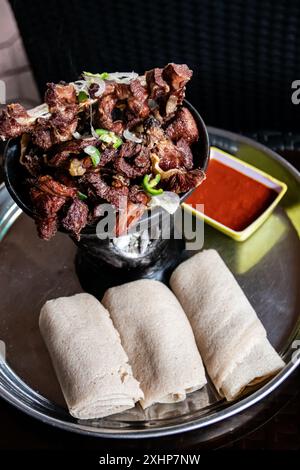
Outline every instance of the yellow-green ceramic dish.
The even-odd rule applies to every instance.
[[[210,156],[210,160],[214,159],[250,177],[272,189],[277,193],[277,196],[273,202],[268,206],[264,212],[260,215],[249,225],[241,231],[236,231],[208,216],[204,213],[197,210],[187,203],[183,203],[182,205],[184,209],[192,213],[197,217],[204,219],[205,222],[232,238],[237,241],[243,241],[249,238],[267,219],[283,197],[287,190],[287,185],[283,182],[271,176],[265,172],[215,147],[211,147]]]

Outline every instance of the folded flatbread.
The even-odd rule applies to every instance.
[[[163,403],[169,403],[181,401],[186,398],[186,393],[199,389],[206,383],[206,379],[202,361],[197,348],[191,327],[181,306],[172,292],[163,283],[153,280],[144,279],[108,289],[102,300],[103,305],[109,310],[114,324],[120,335],[122,343],[131,363],[134,375],[139,382],[144,394],[144,398],[141,402],[142,407],[145,408],[156,402]]]
[[[191,323],[199,350],[207,370],[218,392],[229,401],[235,399],[245,388],[261,381],[273,375],[283,367],[284,363],[267,339],[266,332],[256,313],[232,274],[219,255],[215,250],[207,250],[201,252],[179,265],[172,274],[170,281],[171,288],[181,303]]]
[[[119,335],[115,329],[107,311],[96,298],[88,294],[81,293],[70,297],[63,297],[46,302],[41,311],[39,321],[40,329],[48,349],[70,413],[74,417],[80,419],[98,418],[113,414],[131,408],[143,395],[138,383],[133,377],[131,368],[128,363],[128,358],[121,344]]]

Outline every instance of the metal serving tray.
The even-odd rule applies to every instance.
[[[82,291],[75,272],[74,262],[76,247],[66,235],[59,233],[51,242],[45,243],[37,238],[34,223],[14,204],[3,184],[0,188],[0,330],[1,349],[6,346],[6,360],[0,359],[0,396],[21,410],[44,422],[70,431],[102,437],[135,438],[169,435],[194,429],[202,428],[203,436],[211,436],[216,428],[224,426],[237,415],[241,417],[256,403],[264,399],[287,378],[300,363],[300,326],[300,175],[294,168],[275,153],[251,140],[226,131],[210,128],[209,133],[212,144],[265,171],[288,184],[288,192],[276,210],[260,229],[244,243],[236,242],[205,224],[205,248],[212,247],[217,249],[231,269],[253,305],[267,330],[270,341],[286,360],[286,366],[277,376],[257,390],[230,404],[221,399],[210,385],[190,395],[184,402],[170,405],[154,405],[144,412],[138,407],[132,410],[100,420],[76,421],[68,413],[47,352],[38,329],[38,317],[41,306],[48,299]]]

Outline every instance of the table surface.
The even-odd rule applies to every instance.
[[[204,446],[197,443],[197,432],[183,434],[174,437],[157,440],[146,440],[138,443],[138,452],[168,449],[187,450],[191,452],[204,448],[255,449],[280,450],[300,450],[300,370],[296,370],[289,378],[276,394],[267,398],[264,404],[264,408],[245,427],[214,442]],[[136,442],[111,440],[107,439],[103,440],[92,437],[82,436],[59,430],[36,420],[26,415],[0,398],[0,414],[1,418],[0,437],[0,450],[31,449],[71,450],[75,448],[79,450],[93,450],[99,452],[99,455],[109,452],[136,451]],[[295,166],[300,170],[300,151],[279,152]]]

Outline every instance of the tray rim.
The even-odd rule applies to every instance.
[[[27,403],[17,398],[2,381],[2,373],[13,375],[17,375],[13,371],[5,362],[0,360],[0,397],[4,399],[11,404],[20,410],[42,422],[64,430],[74,432],[78,434],[103,438],[124,439],[139,439],[156,437],[171,436],[184,432],[202,429],[232,417],[252,406],[260,401],[269,395],[283,383],[300,364],[300,353],[294,361],[290,360],[282,370],[262,387],[222,410],[215,415],[196,418],[188,422],[167,426],[132,431],[127,429],[106,429],[92,428],[83,424],[74,422],[69,422],[46,415],[42,412],[31,408]],[[212,127],[208,127],[208,134],[216,134],[221,137],[233,140],[237,140],[241,143],[247,144],[260,150],[266,153],[272,158],[278,162],[290,172],[300,184],[300,174],[295,167],[278,154],[267,147],[247,137],[225,130]],[[36,393],[21,378],[17,376],[18,380],[22,387]],[[14,202],[13,205],[18,212],[14,212],[16,218],[22,213],[18,210],[17,206]],[[42,399],[48,401],[43,395],[36,394]],[[0,192],[5,187],[4,183],[0,185]],[[9,227],[11,225],[10,220],[8,220]],[[297,330],[295,326],[295,334]]]

